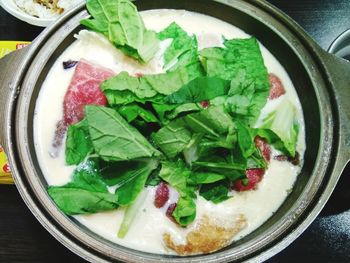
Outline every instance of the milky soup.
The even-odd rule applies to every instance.
[[[264,65],[270,75],[271,85],[283,85],[283,94],[268,99],[252,128],[261,127],[266,119],[282,104],[291,104],[298,124],[298,133],[295,147],[298,160],[289,157],[272,145],[268,145],[269,155],[266,167],[262,168],[263,176],[252,169],[253,178],[260,176],[253,188],[246,189],[252,181],[242,179],[239,184],[233,182],[228,189],[227,197],[217,200],[204,194],[200,194],[207,185],[203,182],[194,191],[195,217],[190,223],[179,224],[171,215],[170,206],[174,206],[184,193],[162,177],[163,185],[152,184],[146,185],[131,205],[137,205],[137,210],[125,236],[121,238],[117,234],[121,226],[128,205],[95,213],[86,213],[71,215],[78,221],[104,238],[121,245],[141,251],[162,254],[178,254],[183,255],[192,254],[209,253],[228,245],[257,229],[280,207],[292,189],[302,165],[305,148],[305,136],[302,109],[293,84],[284,68],[278,61],[264,46],[259,43]],[[148,63],[141,63],[127,56],[118,49],[102,34],[82,29],[76,36],[76,40],[60,55],[50,70],[42,86],[35,109],[34,130],[35,147],[40,166],[49,186],[63,186],[70,182],[77,165],[66,165],[66,133],[62,134],[62,146],[52,147],[58,122],[64,118],[63,103],[77,65],[64,69],[61,63],[69,61],[86,61],[90,64],[100,66],[109,71],[108,75],[118,76],[122,71],[137,77],[164,73],[170,68],[164,68],[164,55],[173,40],[169,38],[159,41],[159,49]],[[199,51],[213,47],[224,48],[224,39],[243,39],[251,37],[240,29],[232,25],[212,17],[197,13],[181,10],[167,10],[163,9],[140,12],[147,29],[159,32],[174,22],[183,29],[192,37],[196,36]],[[197,103],[203,112],[216,105],[215,102]],[[155,207],[156,194],[165,195],[165,199],[161,207]],[[110,197],[114,194],[119,185],[106,185]],[[184,161],[186,168],[194,170],[193,166],[202,163],[197,161],[190,165]],[[255,140],[261,154],[265,157],[264,148]],[[198,142],[203,142],[206,135],[202,135]],[[164,149],[154,146],[159,153]],[[164,159],[160,158],[159,163],[164,164]],[[239,131],[234,137],[239,140]],[[152,175],[158,170],[154,169]],[[165,185],[165,189],[159,189]]]

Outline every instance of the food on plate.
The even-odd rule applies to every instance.
[[[57,17],[65,11],[81,2],[83,0],[14,0],[14,2],[18,7],[20,9],[26,13],[32,16],[40,18],[53,18]]]
[[[301,107],[292,83],[284,69],[268,50],[255,39],[234,26],[209,16],[183,10],[150,10],[139,13],[133,3],[127,0],[107,1],[98,5],[96,0],[88,0],[86,6],[92,17],[80,22],[90,30],[83,29],[76,36],[77,40],[63,52],[52,67],[41,89],[35,110],[34,139],[39,163],[49,186],[48,193],[61,211],[105,238],[131,248],[154,253],[188,255],[214,252],[249,234],[264,223],[281,205],[291,190],[301,167],[305,150],[303,117]]]

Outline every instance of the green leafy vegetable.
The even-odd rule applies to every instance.
[[[157,133],[153,134],[152,138],[154,142],[168,158],[174,158],[178,154],[183,151],[187,144],[190,142],[192,134],[185,126],[184,122],[181,120],[176,120],[171,122],[167,125],[160,129]]]
[[[137,129],[130,125],[121,117],[119,113],[112,109],[100,106],[94,106],[90,105],[86,107],[86,118],[88,122],[90,136],[96,153],[103,159],[107,161],[113,161],[130,160],[145,157],[151,157],[160,156],[160,152],[155,149],[137,130]]]
[[[114,194],[97,192],[93,192],[82,189],[76,188],[71,188],[50,186],[48,189],[49,194],[61,211],[68,215],[84,214],[88,214],[117,209],[119,205]]]
[[[128,232],[131,225],[138,213],[139,213],[142,206],[143,205],[147,195],[147,191],[143,191],[137,198],[133,204],[126,208],[123,219],[118,232],[118,237],[120,238],[124,238],[127,233]]]
[[[158,162],[151,159],[144,162],[139,162],[137,166],[132,170],[126,171],[123,175],[123,177],[118,183],[117,189],[115,193],[117,197],[118,204],[125,206],[132,204],[143,189],[148,178],[152,171],[157,168]]]
[[[105,94],[108,100],[110,105],[125,104],[130,103],[135,101],[139,101],[146,98],[150,98],[154,97],[157,93],[147,82],[145,82],[143,78],[139,78],[130,76],[127,72],[122,72],[117,75],[103,82],[100,86],[102,90]]]
[[[199,194],[206,199],[206,200],[211,201],[216,204],[226,200],[230,198],[228,195],[229,189],[229,185],[228,183],[223,181],[224,182],[215,182],[217,183],[203,185],[200,190]]]
[[[160,169],[160,167],[156,168],[158,169],[152,171],[152,172],[148,178],[146,182],[146,186],[154,186],[158,185],[161,181],[161,179],[159,175]]]
[[[185,165],[182,161],[174,162],[173,162],[166,161],[161,163],[161,169],[159,175],[163,180],[167,182],[179,192],[181,196],[193,195],[192,191],[193,189],[187,185],[187,180],[191,173],[191,172]]]
[[[173,104],[180,104],[194,102],[200,102],[213,99],[219,96],[222,96],[227,94],[229,90],[230,85],[230,81],[226,80],[216,77],[209,77],[203,76],[205,77],[199,77],[191,81],[187,84],[183,86],[177,91],[164,98],[165,102]]]
[[[196,197],[195,191],[195,187],[189,183],[188,184],[188,179],[191,173],[191,171],[186,167],[182,161],[176,162],[162,162],[162,167],[159,175],[163,180],[167,182],[179,192],[180,196],[175,209],[173,213],[174,218],[180,225],[185,226],[191,223],[195,219],[196,213],[196,208],[194,200]]]
[[[240,170],[244,171],[246,169],[246,165],[240,163],[236,163],[232,162],[233,163],[221,162],[211,162],[197,161],[193,163],[194,166],[198,166],[202,167],[218,169],[229,170]]]
[[[142,76],[141,79],[143,79],[155,90],[159,93],[164,95],[168,95],[179,90],[183,86],[192,80],[198,77],[203,75],[203,72],[200,63],[192,65],[191,67],[186,67],[178,68],[177,70],[169,72],[163,74],[147,75]]]
[[[253,154],[255,152],[256,148],[254,143],[253,138],[250,132],[250,129],[244,125],[239,121],[238,120],[235,124],[237,129],[237,137],[239,146],[244,157],[247,158]]]
[[[197,51],[197,40],[195,36],[190,36],[179,26],[174,22],[173,22],[165,29],[158,33],[158,37],[160,40],[173,39],[170,45],[167,49],[164,54],[164,68],[167,68],[181,58],[181,65],[186,64],[185,61],[190,61],[191,57],[190,55],[192,51]]]
[[[176,108],[165,113],[165,116],[166,118],[171,120],[177,117],[190,113],[196,112],[202,110],[203,108],[199,106],[195,103],[187,103],[180,105],[176,105]]]
[[[90,159],[89,159],[77,166],[73,173],[73,180],[64,186],[67,188],[78,188],[94,192],[101,192],[106,193],[108,192],[106,183],[104,181],[101,177],[98,171],[98,166],[94,160]]]
[[[295,156],[296,150],[296,145],[298,137],[299,129],[299,125],[297,121],[296,114],[296,110],[294,105],[288,100],[286,100],[279,104],[279,106],[263,120],[263,125],[259,128],[265,129],[269,129],[278,136],[283,143],[285,150],[291,156]],[[271,139],[272,136],[270,132],[270,136],[266,139]]]
[[[143,62],[147,62],[154,56],[158,49],[159,40],[158,39],[155,32],[146,29],[140,15],[138,14],[136,6],[129,0],[117,0],[113,1],[105,0],[87,0],[86,7],[93,18],[81,20],[80,23],[95,31],[103,34],[118,48],[122,50],[125,54],[133,57]]]
[[[100,177],[97,171],[94,161],[88,160],[77,167],[74,172],[72,181],[63,186],[50,186],[48,189],[48,193],[60,209],[67,215],[84,214],[95,213],[97,212],[110,210],[118,208],[119,205],[114,194],[110,194],[107,189],[106,185]]]
[[[126,181],[130,178],[132,174],[137,173],[137,172],[143,164],[144,165],[147,160],[122,161],[116,162],[105,162],[99,159],[99,162],[98,169],[101,175],[102,180],[109,186],[112,186],[121,184]]]
[[[129,123],[133,121],[139,117],[143,120],[148,123],[155,122],[159,122],[156,116],[150,111],[146,109],[135,103],[130,103],[132,104],[125,105],[119,108],[118,111]]]
[[[92,152],[93,148],[92,143],[89,137],[88,124],[87,126],[86,118],[78,123],[71,125],[68,127],[65,152],[66,164],[70,165],[74,165],[78,164],[84,160],[88,154]]]
[[[192,184],[196,185],[203,184],[210,184],[225,179],[225,176],[221,174],[208,172],[195,172],[190,175],[189,180],[191,183]]]
[[[237,114],[242,120],[247,121],[250,125],[254,124],[260,113],[261,108],[266,104],[270,86],[267,71],[261,53],[258,42],[254,37],[247,39],[239,39],[225,40],[224,44],[225,48],[214,47],[201,50],[200,53],[202,63],[208,76],[215,76],[227,80],[231,80],[231,88],[225,99],[223,100],[229,112]]]
[[[201,140],[203,136],[204,135],[200,134],[194,133],[196,134],[193,134],[191,139],[188,144],[184,147],[183,152],[184,158],[186,163],[190,166],[192,166],[192,163],[198,159],[199,157],[199,145]]]
[[[176,221],[182,226],[186,226],[194,221],[196,214],[196,205],[193,198],[191,198],[187,196],[181,196],[178,201],[175,209],[172,214]]]
[[[160,74],[149,75],[145,75],[139,78],[130,76],[125,71],[105,81],[100,85],[107,98],[108,102],[111,106],[136,102],[143,102],[147,101],[156,102],[165,95],[168,95],[178,90],[187,83],[196,78],[203,75],[203,71],[199,62],[188,67],[180,68],[174,71]]]
[[[230,115],[226,113],[223,107],[219,106],[215,107],[214,106],[196,113],[189,114],[182,118],[186,124],[193,132],[205,134],[215,137],[220,137],[220,134],[224,134],[228,133],[230,127],[234,127],[234,124]]]

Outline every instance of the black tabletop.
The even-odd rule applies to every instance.
[[[35,262],[39,263],[54,262],[86,262],[67,249],[52,237],[40,224],[31,213],[22,200],[14,186],[0,185],[0,262]],[[350,183],[350,165],[348,165],[328,203],[317,218],[301,236],[286,249],[268,261],[272,263],[279,262],[350,262],[350,193],[349,189]],[[292,1],[268,0],[299,23],[323,48],[327,49],[334,39],[341,33],[350,27],[350,0],[296,0]],[[23,40],[32,41],[43,29],[27,24],[11,16],[0,7],[0,40]]]

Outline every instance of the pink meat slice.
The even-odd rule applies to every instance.
[[[110,70],[93,64],[85,60],[80,60],[77,65],[73,76],[70,84],[64,98],[64,121],[67,125],[75,123],[83,119],[84,117],[84,107],[91,104],[96,105],[107,105],[107,100],[105,96],[101,90],[99,86],[103,81],[109,78],[115,74]]]
[[[272,100],[277,98],[281,96],[286,93],[285,89],[282,83],[282,82],[278,76],[272,73],[270,73],[269,76],[270,88],[269,99]]]
[[[103,106],[107,104],[107,99],[99,87],[102,82],[115,74],[110,70],[101,66],[95,65],[88,61],[82,59],[77,64],[71,81],[65,95],[63,105],[64,115],[63,120],[60,120],[57,124],[52,146],[57,149],[61,145],[67,129],[68,125],[78,122],[84,118],[84,107],[87,105],[101,105]],[[53,151],[52,156],[55,157],[57,151]]]

